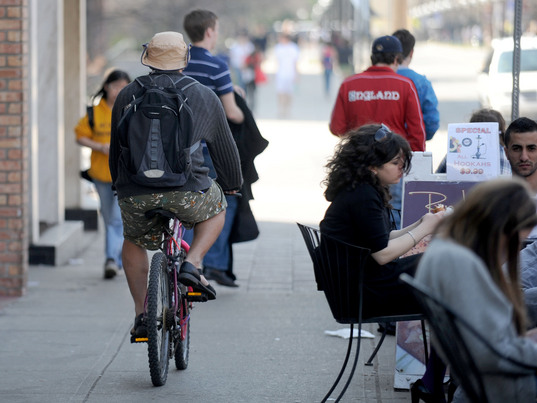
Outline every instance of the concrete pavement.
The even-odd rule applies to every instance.
[[[167,385],[156,389],[150,382],[146,344],[130,345],[128,333],[134,316],[125,277],[121,276],[109,281],[102,280],[102,233],[86,233],[88,249],[69,265],[58,267],[30,267],[30,286],[27,295],[3,306],[0,315],[0,394],[4,402],[134,402],[184,400],[203,402],[320,402],[335,377],[346,350],[346,340],[325,335],[324,331],[342,328],[332,318],[323,295],[315,290],[310,261],[296,226],[292,223],[261,222],[259,240],[236,246],[235,255],[239,289],[217,287],[217,301],[196,304],[192,313],[190,363],[186,371],[175,371],[172,361]],[[410,400],[408,392],[395,392],[392,388],[394,361],[394,337],[388,337],[373,367],[364,367],[361,362],[344,401],[362,402],[381,401],[401,402]],[[373,341],[364,338],[361,359],[372,350]]]

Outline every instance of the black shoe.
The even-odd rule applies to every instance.
[[[131,335],[135,337],[136,338],[142,338],[147,337],[147,329],[145,321],[144,314],[139,314],[139,315],[135,317],[134,325],[132,329],[131,330]]]
[[[419,403],[420,399],[426,403],[446,403],[445,397],[442,393],[436,394],[432,393],[426,388],[421,379],[418,379],[411,387],[410,392],[411,390],[411,403]]]
[[[453,379],[451,379],[448,381],[447,390],[447,403],[451,403],[453,401],[454,395],[458,386]]]
[[[214,300],[216,297],[216,292],[210,284],[204,285],[201,280],[200,272],[191,262],[184,261],[181,266],[179,274],[178,279],[182,284],[192,287],[196,291],[204,293],[207,295],[208,300]]]
[[[114,259],[108,258],[105,263],[104,268],[104,279],[110,279],[115,277],[118,273],[119,268]]]
[[[385,323],[379,323],[379,327],[378,327],[377,331],[383,333],[385,328],[386,328],[386,334],[389,335],[395,336],[396,332],[396,327],[394,322],[389,322]]]
[[[226,272],[218,270],[206,268],[204,270],[204,274],[206,278],[207,279],[216,281],[216,283],[223,286],[232,287],[239,287],[239,285],[234,282],[234,280],[227,275]]]

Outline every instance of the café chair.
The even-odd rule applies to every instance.
[[[324,292],[333,317],[338,323],[350,325],[350,336],[347,351],[342,367],[334,383],[322,401],[326,402],[338,384],[345,371],[350,355],[353,342],[354,325],[358,324],[358,335],[360,336],[363,323],[385,323],[403,321],[421,320],[422,327],[425,357],[428,358],[428,348],[424,324],[424,316],[420,313],[408,315],[392,315],[369,317],[363,315],[363,308],[367,303],[362,296],[365,262],[372,251],[368,249],[348,244],[322,233],[317,229],[297,223],[306,244],[313,266],[317,289]],[[360,347],[360,337],[358,337],[354,362],[347,381],[335,402],[342,398],[352,378],[357,364]],[[380,348],[386,335],[387,326],[385,326],[382,335],[377,345],[365,365],[372,365],[372,361]]]
[[[451,374],[459,386],[463,389],[468,401],[485,403],[489,402],[481,373],[461,334],[461,328],[474,337],[488,349],[494,355],[520,367],[532,370],[537,370],[537,364],[532,365],[506,356],[495,348],[474,326],[458,315],[426,286],[404,272],[399,278],[403,282],[410,286],[417,299],[423,308],[425,316],[435,337],[432,342],[437,350],[441,352],[448,362]]]

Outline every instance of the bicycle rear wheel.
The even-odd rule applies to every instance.
[[[176,348],[175,353],[175,361],[176,369],[181,370],[186,369],[188,365],[189,355],[190,318],[190,303],[186,298],[187,287],[180,285],[180,306],[178,312],[180,331],[175,333],[176,337],[175,344]]]
[[[161,386],[165,384],[167,378],[169,362],[170,342],[170,329],[171,323],[167,323],[168,313],[170,309],[170,290],[169,279],[167,271],[167,257],[161,252],[157,252],[153,257],[151,263],[148,283],[147,308],[148,352],[148,357],[151,379],[154,386]]]

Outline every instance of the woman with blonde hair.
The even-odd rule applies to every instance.
[[[521,243],[537,223],[536,206],[528,186],[524,181],[515,178],[493,180],[476,185],[463,201],[456,206],[453,213],[445,218],[439,226],[435,237],[421,259],[416,274],[416,279],[427,286],[458,315],[475,326],[498,350],[515,359],[533,364],[537,363],[537,343],[526,337],[526,313],[520,284],[519,257]],[[517,402],[536,401],[536,378],[534,372],[514,366],[495,356],[465,330],[461,328],[461,334],[468,346],[483,376],[486,391],[490,402]],[[427,390],[418,382],[419,387],[412,387],[413,402],[417,402],[419,398],[426,401]],[[458,390],[454,401],[466,401],[463,390]]]

